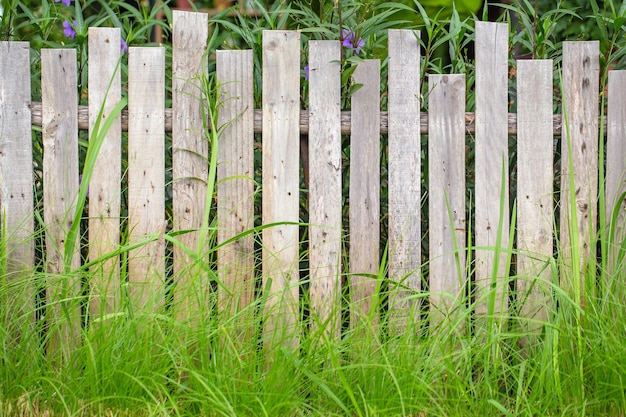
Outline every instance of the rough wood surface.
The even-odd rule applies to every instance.
[[[300,87],[300,33],[295,31],[263,31],[263,73],[262,102],[263,112],[262,221],[264,225],[280,222],[299,222],[299,127]],[[294,224],[281,224],[263,229],[262,237],[263,241],[262,269],[266,319],[264,329],[265,343],[271,345],[279,342],[294,347],[299,343],[297,323],[299,312],[299,227]]]
[[[551,291],[549,284],[552,272],[548,263],[552,256],[554,223],[553,204],[553,182],[554,174],[553,161],[552,110],[553,96],[552,92],[553,68],[553,60],[518,60],[517,64],[518,124],[517,157],[517,248],[519,252],[517,259],[517,297],[523,319],[521,323],[526,331],[540,331],[550,309]]]
[[[380,131],[378,122],[380,109],[380,64],[379,60],[366,60],[359,63],[353,74],[354,83],[363,85],[352,95],[351,104],[355,116],[352,121],[352,133],[350,139],[349,236],[349,276],[351,303],[350,307],[351,327],[356,328],[363,322],[367,325],[378,326],[378,305],[376,298],[377,277],[379,273],[380,239]]]
[[[508,303],[506,254],[501,251],[508,247],[509,233],[509,178],[507,121],[508,93],[508,28],[506,23],[476,22],[476,86],[475,185],[475,240],[476,246],[483,249],[476,250],[476,274],[475,274],[477,314],[483,316],[492,312],[496,313],[506,310]]]
[[[121,117],[117,116],[102,143],[89,185],[89,259],[92,261],[112,252],[118,248],[120,240],[121,180]],[[114,107],[121,99],[120,71],[118,65],[120,58],[120,30],[116,28],[89,28],[88,40],[89,44],[88,88],[89,100],[89,131],[91,140],[95,140],[94,136],[94,127],[101,110],[100,130]],[[92,323],[108,314],[119,311],[122,307],[121,302],[119,256],[115,256],[94,266],[90,271],[92,275],[90,282],[90,310]]]
[[[43,168],[43,202],[46,233],[47,298],[48,306],[46,318],[50,333],[48,343],[48,354],[57,363],[67,363],[64,355],[69,353],[68,349],[80,343],[81,311],[81,287],[79,274],[64,275],[65,267],[65,246],[68,233],[74,219],[79,185],[77,108],[78,104],[76,59],[76,49],[43,49],[41,53],[42,108]],[[74,249],[70,259],[69,271],[73,271],[80,266],[79,242],[77,237],[74,243]]]
[[[389,110],[388,165],[389,188],[388,192],[389,228],[389,275],[392,285],[389,303],[391,332],[401,332],[405,327],[417,322],[420,307],[415,295],[421,288],[421,229],[420,225],[421,195],[421,186],[420,99],[420,52],[417,32],[402,30],[391,30],[389,34],[389,72],[388,105]]]
[[[341,131],[342,135],[349,135],[351,132],[351,111],[341,111]],[[299,131],[303,134],[308,134],[309,130],[309,115],[308,110],[300,110],[299,123]],[[471,112],[466,112],[464,117],[465,123],[465,133],[471,135],[475,134],[475,113]],[[517,135],[517,115],[514,113],[507,113],[507,131],[508,135]],[[32,112],[32,124],[36,126],[41,126],[41,103],[34,102],[31,104]],[[254,109],[254,133],[262,133],[263,127],[263,113],[262,109]],[[553,135],[557,136],[561,135],[562,125],[562,116],[559,114],[553,114]],[[87,106],[79,106],[79,129],[87,129]],[[388,112],[381,110],[380,117],[380,127],[382,135],[388,135]],[[428,134],[428,114],[422,111],[419,118],[420,122],[420,134]],[[172,109],[168,107],[165,111],[165,125],[166,133],[172,133]],[[127,111],[122,111],[122,129],[127,132],[128,126],[128,116]],[[604,122],[606,128],[606,119]]]
[[[614,229],[613,245],[610,249],[610,255],[611,269],[616,270],[618,247],[626,238],[626,199],[617,207],[618,198],[626,192],[626,94],[626,71],[609,71],[608,92],[608,123],[606,155],[607,160],[605,193],[606,197],[606,220],[610,222],[614,211],[619,214],[616,218]]]
[[[205,215],[208,172],[208,143],[204,124],[203,103],[206,99],[202,84],[202,77],[207,77],[207,63],[208,15],[195,12],[173,11],[172,56],[172,189],[173,231],[200,230]],[[173,314],[182,322],[201,320],[199,315],[208,313],[208,299],[210,280],[185,252],[180,245],[175,245],[173,257],[174,279],[176,287],[173,303]],[[177,237],[183,245],[193,251],[198,251],[199,258],[206,258],[206,247],[198,247],[200,234],[208,232],[201,230],[182,234]]]
[[[254,175],[253,90],[253,51],[217,51],[217,77],[224,95],[222,96],[224,105],[219,114],[220,125],[227,125],[219,141],[217,187],[218,245],[223,243],[254,227],[254,196],[255,188]],[[250,306],[254,298],[254,236],[248,234],[218,249],[218,272],[220,280],[227,289],[218,288],[220,310],[225,312],[227,317],[248,310],[242,317],[242,325],[247,326],[246,331],[250,330],[253,313]]]
[[[340,320],[342,225],[342,150],[340,126],[341,108],[341,83],[340,74],[341,44],[337,41],[310,41],[309,46],[309,139],[308,143],[310,171],[309,196],[309,218],[310,302],[313,313],[312,322],[313,330],[322,329],[330,336],[339,336]],[[368,138],[361,137],[364,141]]]
[[[3,238],[7,244],[6,275],[0,278],[0,282],[7,284],[29,276],[34,266],[34,240],[32,239],[34,227],[33,186],[33,163],[30,100],[31,100],[29,47],[28,42],[0,42],[0,109],[0,216]],[[14,311],[9,315],[15,322],[15,328],[20,330],[23,318],[34,322],[34,302],[35,282],[31,284],[15,286],[13,290],[2,290],[2,304],[6,311]]]
[[[466,283],[466,273],[465,269],[466,255],[465,249],[466,244],[465,157],[465,143],[464,120],[466,93],[466,82],[464,73],[453,75],[429,75],[429,137],[428,141],[429,215],[429,270],[430,310],[431,325],[443,325],[445,319],[452,316],[461,307],[460,303]]]
[[[564,42],[562,66],[563,70],[563,103],[566,110],[563,116],[563,125],[567,128],[561,142],[561,165],[560,258],[567,267],[561,270],[561,287],[578,302],[582,302],[581,298],[585,286],[584,277],[589,264],[591,254],[595,252],[595,243],[592,248],[592,241],[595,237],[597,216],[598,166],[599,68],[599,42]],[[579,265],[572,265],[572,250],[571,246],[574,241],[577,246]],[[575,207],[570,204],[573,200]]]
[[[165,263],[164,254],[165,245],[161,235],[165,232],[165,197],[164,193],[165,169],[164,103],[165,99],[165,48],[153,48],[131,47],[129,51],[128,73],[129,85],[128,102],[129,116],[128,163],[128,218],[130,242],[137,243],[146,240],[148,235],[157,236],[157,240],[145,244],[129,253],[129,285],[133,308],[148,312],[155,312],[163,304]]]

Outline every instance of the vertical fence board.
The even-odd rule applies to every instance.
[[[550,306],[550,287],[548,282],[551,276],[549,261],[553,252],[553,232],[554,228],[553,213],[553,132],[552,97],[553,64],[552,60],[517,60],[517,93],[518,97],[517,142],[517,295],[524,330],[539,331],[547,317],[547,310]]]
[[[78,164],[78,105],[76,55],[76,49],[43,49],[41,55],[43,166],[43,196],[46,243],[47,295],[48,306],[46,318],[50,334],[47,351],[56,359],[58,354],[69,359],[70,350],[75,347],[80,339],[81,295],[80,277],[73,271],[80,266],[80,258],[78,234],[75,239],[73,249],[68,259],[64,259],[66,240],[74,219],[79,185]]]
[[[33,200],[33,164],[30,102],[31,98],[29,44],[25,42],[0,42],[0,122],[0,227],[2,231],[1,239],[6,243],[6,270],[0,274],[0,284],[7,287],[0,289],[0,301],[7,311],[0,316],[0,320],[11,319],[6,328],[11,332],[22,330],[22,318],[34,321],[34,299],[35,289],[34,282],[17,285],[10,291],[8,283],[14,283],[29,277],[34,265],[34,242],[32,238],[34,229]]]
[[[263,71],[262,104],[263,111],[262,220],[264,225],[280,222],[299,222],[299,118],[300,96],[300,33],[295,31],[263,31]],[[299,312],[298,298],[299,294],[299,247],[299,227],[294,224],[282,224],[263,229],[263,286],[265,293],[265,340],[269,347],[277,341],[295,347],[299,342],[296,325]]]
[[[458,309],[466,280],[465,264],[466,258],[465,247],[466,243],[465,182],[465,107],[466,83],[464,73],[455,75],[429,75],[429,133],[428,137],[429,209],[429,276],[431,324],[436,326]]]
[[[342,173],[341,150],[341,85],[340,74],[341,44],[337,41],[309,41],[309,167],[310,185],[309,190],[310,282],[310,300],[313,313],[312,322],[313,328],[324,328],[328,335],[338,336],[340,328],[340,287],[342,236]]]
[[[618,199],[626,192],[626,71],[610,71],[608,89],[608,123],[606,156],[607,160],[606,175],[606,216],[607,222],[611,221],[613,211],[619,212],[614,227],[614,236],[612,240],[612,246],[609,250],[609,259],[612,270],[617,271],[620,266],[616,264],[619,247],[626,237],[626,200],[622,201],[621,206],[617,206]]]
[[[388,125],[388,177],[389,181],[388,196],[389,226],[388,224],[389,278],[392,283],[389,306],[390,310],[390,332],[402,332],[404,328],[419,319],[419,303],[414,299],[407,299],[421,289],[421,229],[420,224],[421,194],[420,97],[420,49],[418,40],[419,32],[404,30],[389,30],[389,36]]]
[[[88,88],[89,100],[89,135],[91,144],[95,141],[94,134],[104,134],[89,186],[89,221],[88,225],[89,257],[91,261],[110,254],[118,248],[120,240],[121,180],[121,117],[117,116],[107,133],[102,131],[102,126],[110,116],[112,109],[121,101],[121,88],[119,63],[120,57],[120,30],[116,28],[89,28],[88,40],[89,44]],[[120,310],[121,302],[119,256],[112,256],[111,258],[94,266],[90,271],[92,275],[90,281],[90,311],[92,320]],[[101,111],[100,132],[95,132],[94,128]]]
[[[148,234],[163,234],[166,227],[164,220],[165,207],[164,190],[164,153],[164,128],[165,86],[164,82],[165,58],[164,48],[150,48],[130,47],[129,52],[128,72],[129,76],[128,110],[129,114],[128,167],[129,188],[128,195],[128,218],[130,241],[134,243],[141,242],[148,238]],[[129,279],[130,293],[134,306],[149,311],[153,308],[157,308],[163,303],[165,263],[163,238],[159,236],[157,240],[143,245],[129,253]]]
[[[379,272],[380,240],[380,89],[380,60],[365,60],[359,64],[353,75],[354,82],[363,86],[351,96],[352,122],[350,144],[349,230],[350,234],[349,271],[351,304],[350,308],[352,329],[369,316],[366,322],[376,326],[378,319],[378,305],[375,292],[377,281],[368,275],[377,276]]]
[[[254,131],[253,50],[243,51],[217,51],[217,75],[223,96],[224,105],[219,114],[220,126],[227,125],[219,141],[217,187],[218,245],[254,227]],[[218,249],[218,272],[220,280],[229,292],[219,289],[219,307],[228,317],[247,309],[248,313],[243,315],[242,326],[246,326],[246,332],[251,328],[252,312],[250,307],[254,296],[254,236],[248,234]]]
[[[475,144],[475,202],[476,246],[483,249],[476,250],[476,282],[477,315],[482,316],[489,313],[491,302],[494,313],[505,311],[508,305],[507,292],[508,282],[504,278],[508,273],[506,262],[506,253],[500,252],[508,247],[509,233],[509,221],[508,122],[508,46],[508,28],[506,23],[476,22],[476,98],[475,121],[476,125]],[[491,289],[493,283],[496,290]]]
[[[207,159],[209,142],[206,137],[204,122],[203,103],[206,99],[202,84],[202,77],[206,80],[207,64],[208,14],[200,13],[173,11],[172,53],[172,155],[173,227],[175,231],[194,230],[198,231],[181,234],[178,238],[182,244],[193,251],[198,251],[201,259],[205,259],[208,248],[198,246],[203,239],[206,244],[208,230],[200,230],[205,216],[208,173]],[[173,307],[175,316],[181,321],[200,320],[199,313],[208,313],[208,299],[210,280],[202,272],[202,267],[194,266],[193,262],[181,247],[175,245],[173,258],[175,290]]]
[[[599,81],[599,41],[588,42],[564,42],[562,66],[563,70],[563,132],[561,154],[561,168],[560,255],[565,267],[561,272],[561,287],[578,302],[582,302],[581,296],[585,288],[584,273],[589,266],[590,258],[595,251],[595,245],[591,244],[595,237],[597,213],[598,169],[598,133],[599,101],[598,91]],[[579,265],[573,265],[572,244],[578,244],[574,250],[578,253]],[[571,208],[571,198],[575,203],[575,207]],[[568,149],[571,145],[571,155]]]

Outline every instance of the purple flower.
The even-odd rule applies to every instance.
[[[74,39],[76,35],[76,31],[75,31],[73,26],[77,25],[75,20],[74,19],[73,24],[73,25],[69,22],[68,21],[64,21],[62,25],[63,25],[64,31],[64,35],[69,38]]]
[[[309,78],[309,67],[308,65],[304,67],[304,75],[306,80],[310,79]]]
[[[120,50],[122,54],[124,54],[128,52],[128,45],[126,41],[122,38],[120,40]]]
[[[342,32],[343,41],[342,46],[349,48],[354,49],[356,54],[359,54],[361,49],[365,45],[362,38],[358,38],[355,32],[345,28]]]
[[[61,2],[66,6],[70,6],[72,0],[54,0],[55,2],[56,3]]]

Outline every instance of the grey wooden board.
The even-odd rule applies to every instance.
[[[363,86],[352,95],[351,105],[354,116],[352,120],[352,133],[350,139],[349,240],[350,244],[349,257],[349,273],[351,304],[351,327],[356,329],[363,320],[369,326],[378,324],[378,303],[375,302],[377,282],[371,275],[378,276],[379,271],[380,241],[380,131],[378,122],[380,115],[380,60],[366,60],[359,63],[353,74],[353,82]]]
[[[340,333],[341,291],[342,211],[342,156],[340,122],[341,118],[341,44],[337,41],[309,41],[309,48],[309,170],[310,179],[309,188],[309,239],[310,301],[313,315],[312,322],[313,330],[324,328],[327,335],[338,337]]]
[[[226,128],[219,140],[217,183],[218,243],[221,244],[254,227],[254,199],[255,187],[254,176],[253,87],[253,50],[242,51],[217,51],[217,72],[218,82],[221,86],[223,105],[219,114],[219,123]],[[220,280],[228,290],[218,288],[220,310],[226,312],[227,317],[247,309],[249,314],[244,315],[251,319],[252,314],[251,305],[254,300],[254,235],[246,235],[218,249],[218,273]],[[243,319],[242,325],[250,328],[250,323]]]
[[[517,153],[517,298],[522,318],[520,322],[526,330],[540,331],[550,309],[551,291],[550,282],[552,274],[549,262],[552,257],[554,240],[553,189],[554,172],[553,163],[552,107],[553,99],[553,60],[517,60],[517,103],[518,120]]]
[[[263,111],[262,164],[262,223],[266,225],[281,222],[299,222],[299,118],[300,96],[300,33],[295,31],[263,31],[263,68],[262,105]],[[281,224],[263,229],[262,237],[263,243],[262,263],[263,287],[266,291],[264,337],[265,343],[271,345],[279,341],[295,348],[299,340],[296,324],[299,313],[299,255],[298,251],[299,229],[296,224]]]
[[[591,254],[596,252],[591,240],[595,237],[597,216],[598,168],[599,64],[599,41],[587,42],[564,42],[562,66],[563,70],[563,100],[565,111],[563,117],[565,133],[561,141],[561,164],[560,259],[566,267],[561,269],[561,287],[577,300],[582,295],[584,286],[584,271],[588,269]],[[578,264],[573,266],[571,248],[572,242],[577,242]],[[576,201],[572,209],[571,201]],[[569,151],[571,145],[571,155]]]
[[[41,53],[43,166],[43,202],[46,231],[47,300],[48,304],[46,319],[50,334],[47,345],[49,358],[56,363],[66,363],[70,358],[62,358],[70,346],[77,346],[80,341],[81,315],[81,302],[82,298],[80,276],[72,272],[80,266],[80,250],[78,234],[75,239],[72,253],[65,259],[65,247],[69,231],[73,224],[76,208],[79,184],[78,159],[78,130],[77,113],[78,103],[76,49],[43,49]],[[65,274],[66,270],[70,272],[69,276]]]
[[[464,73],[453,75],[429,75],[429,134],[428,138],[429,208],[429,264],[430,314],[431,323],[435,328],[459,310],[466,281],[466,226],[465,177],[465,132],[464,125],[466,82]]]
[[[0,217],[3,237],[7,244],[7,275],[1,279],[8,283],[29,277],[34,265],[34,242],[33,238],[34,224],[33,189],[33,164],[30,102],[31,97],[29,43],[25,42],[0,42],[0,109]],[[6,292],[7,296],[3,301],[3,305],[15,312],[10,315],[13,319],[24,318],[34,323],[34,299],[35,289],[34,282],[12,287],[11,291]],[[16,322],[16,328],[21,328],[20,323]]]
[[[407,30],[389,30],[389,58],[388,103],[389,120],[388,135],[388,205],[389,215],[388,226],[389,278],[392,282],[389,304],[390,312],[390,329],[391,333],[402,332],[408,325],[416,323],[419,318],[419,304],[414,296],[421,290],[421,229],[420,225],[421,195],[421,186],[420,99],[420,59],[419,32]]]
[[[130,242],[135,243],[151,240],[150,235],[157,236],[162,235],[166,230],[165,215],[165,145],[164,122],[165,92],[165,48],[129,47],[128,77],[129,79],[128,105],[129,111],[128,166],[128,218]],[[129,269],[128,276],[130,292],[133,307],[139,311],[154,312],[159,310],[163,304],[165,264],[164,252],[165,242],[162,236],[129,252]]]
[[[203,90],[202,79],[208,77],[207,60],[208,15],[204,13],[187,12],[174,10],[173,15],[172,50],[172,189],[173,230],[178,231],[183,230],[194,231],[177,236],[182,245],[197,253],[201,259],[206,257],[207,247],[199,247],[202,236],[207,234],[207,230],[201,230],[207,203],[207,192],[209,141],[207,140],[204,122],[205,115],[203,109],[207,94]],[[173,302],[173,313],[179,320],[184,322],[201,320],[199,312],[207,312],[210,279],[202,270],[185,252],[181,245],[175,245],[173,258],[174,278],[176,285]]]
[[[613,238],[609,256],[612,270],[617,271],[616,265],[618,248],[626,237],[626,200],[617,206],[618,199],[626,192],[626,71],[620,71],[609,71],[608,82],[608,123],[606,156],[607,160],[605,193],[606,197],[606,216],[607,222],[611,221],[613,212],[619,213],[614,224]]]
[[[508,98],[508,27],[506,23],[476,22],[476,61],[475,102],[476,110],[475,163],[475,243],[477,247],[475,280],[476,288],[476,311],[479,317],[488,313],[488,303],[493,302],[494,313],[505,311],[508,305],[507,292],[508,282],[505,278],[508,273],[505,263],[506,255],[502,250],[508,248],[509,228],[509,187],[507,118]],[[490,288],[495,281],[495,290]],[[500,238],[500,243],[498,248],[497,243]]]
[[[119,64],[120,56],[120,28],[89,28],[88,71],[89,125],[90,141],[96,141],[95,135],[105,134],[93,171],[89,187],[89,220],[88,224],[89,258],[91,262],[104,256],[110,256],[108,260],[98,263],[91,268],[90,293],[90,306],[91,322],[95,323],[97,319],[122,309],[121,301],[119,257],[110,254],[118,248],[120,240],[121,183],[121,117],[117,116],[108,131],[103,132],[103,125],[121,99],[121,80]],[[93,130],[100,116],[99,132]]]

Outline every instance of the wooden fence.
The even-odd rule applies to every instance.
[[[524,299],[522,315],[543,320],[550,310],[553,249],[557,237],[563,266],[578,258],[584,269],[595,248],[592,243],[597,231],[599,181],[604,183],[607,217],[626,188],[626,71],[609,73],[605,178],[599,178],[600,117],[599,112],[599,42],[565,42],[561,69],[564,115],[553,115],[553,61],[517,60],[517,114],[508,114],[509,66],[507,24],[476,22],[475,113],[466,113],[466,80],[463,74],[428,76],[429,113],[421,113],[419,33],[406,30],[389,30],[387,112],[380,111],[380,61],[369,60],[359,63],[353,77],[362,86],[351,98],[351,112],[341,112],[341,46],[339,41],[309,41],[309,110],[300,110],[302,74],[300,33],[291,30],[263,32],[262,110],[253,110],[253,51],[217,51],[217,74],[224,95],[218,123],[225,128],[219,138],[216,199],[211,197],[210,147],[204,117],[201,80],[206,76],[208,22],[205,13],[173,12],[172,108],[165,109],[165,55],[163,47],[130,47],[128,58],[128,107],[117,117],[115,107],[121,100],[119,31],[99,27],[89,29],[89,107],[78,106],[76,94],[76,52],[69,49],[42,50],[42,104],[31,102],[29,44],[24,42],[0,43],[0,174],[3,234],[6,244],[6,286],[14,311],[33,312],[34,286],[10,285],[34,275],[34,226],[32,128],[41,124],[43,144],[43,198],[49,302],[56,314],[68,317],[58,337],[71,339],[80,323],[81,286],[78,235],[72,233],[80,185],[78,129],[90,129],[90,158],[97,158],[88,185],[88,294],[92,326],[123,309],[126,286],[135,312],[162,310],[166,282],[165,240],[174,240],[172,315],[193,324],[211,294],[211,279],[219,281],[219,309],[225,312],[245,311],[255,298],[255,235],[242,233],[254,227],[254,199],[259,187],[254,181],[255,133],[262,132],[262,225],[262,272],[266,335],[298,345],[300,228],[308,227],[310,298],[313,326],[337,335],[340,329],[341,277],[347,277],[351,295],[350,320],[353,327],[368,314],[376,321],[377,313],[370,311],[379,288],[381,215],[381,134],[388,137],[388,242],[389,328],[392,333],[425,319],[419,303],[423,275],[428,277],[430,318],[435,324],[458,311],[469,275],[473,277],[476,318],[509,309],[509,247],[517,248],[516,295]],[[217,276],[205,268],[207,207],[216,200],[219,247]],[[308,226],[300,224],[300,133],[308,134]],[[468,226],[466,192],[466,135],[475,140],[474,223]],[[165,219],[165,132],[172,134],[172,219]],[[422,261],[421,176],[428,169],[428,264]],[[562,135],[560,220],[554,219],[554,137]],[[509,135],[517,135],[516,213],[509,211]],[[342,135],[350,135],[349,195],[342,195]],[[121,177],[128,175],[128,219],[121,219]],[[572,293],[579,287],[564,270],[559,284]],[[122,130],[128,130],[127,161],[122,165]],[[349,224],[342,224],[342,207],[349,198]],[[625,237],[623,209],[617,228],[618,236]],[[511,243],[511,219],[516,218],[516,241]],[[421,148],[421,135],[428,133],[427,149]],[[347,262],[343,261],[344,242],[349,242]],[[130,249],[127,255],[118,250],[122,241]],[[468,271],[467,254],[476,258]],[[421,164],[423,151],[428,155],[427,167]],[[111,127],[96,129],[108,119]],[[572,256],[571,242],[579,244]]]

